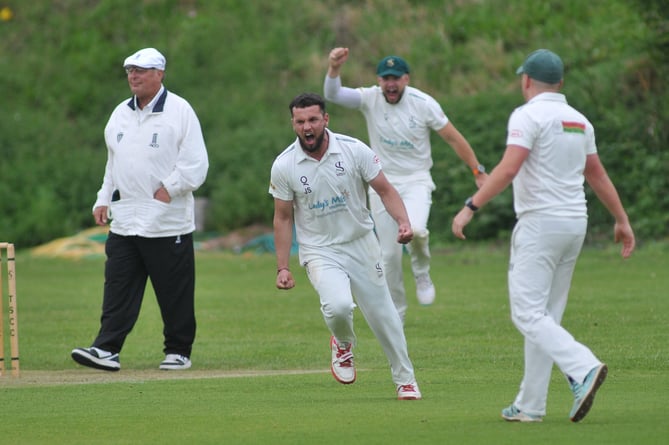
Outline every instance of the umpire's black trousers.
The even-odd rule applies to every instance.
[[[131,332],[138,318],[148,278],[150,278],[160,309],[163,322],[164,354],[177,354],[190,357],[196,329],[194,306],[195,273],[193,239],[191,234],[160,238],[149,238],[134,236],[121,236],[110,232],[105,247],[106,255],[104,292],[100,331],[92,346],[114,353],[120,353],[127,335]]]

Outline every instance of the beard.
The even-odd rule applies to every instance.
[[[324,131],[320,135],[314,138],[314,143],[310,146],[303,137],[299,137],[300,144],[303,150],[308,151],[306,152],[313,153],[318,151],[321,149],[325,136],[326,132]]]
[[[392,104],[397,104],[401,99],[403,95],[404,91],[400,91],[399,88],[393,88],[389,90],[382,90],[382,93],[387,103]]]

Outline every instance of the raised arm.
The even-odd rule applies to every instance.
[[[330,53],[328,58],[329,66],[327,74],[325,77],[323,86],[324,96],[327,100],[347,108],[359,108],[361,101],[361,92],[355,89],[342,86],[340,75],[341,67],[348,57],[349,52],[348,48],[334,48]]]
[[[329,66],[327,73],[328,77],[335,78],[340,76],[341,66],[345,63],[348,58],[349,52],[348,48],[337,47],[331,50],[329,54],[328,60]]]

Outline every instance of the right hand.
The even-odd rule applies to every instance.
[[[452,232],[456,237],[464,240],[466,237],[464,233],[464,229],[467,224],[472,220],[474,213],[471,209],[465,206],[459,212],[454,218],[452,222]]]
[[[331,50],[329,54],[329,58],[328,59],[330,68],[338,69],[344,64],[348,57],[349,53],[349,48],[338,47]]]
[[[285,290],[292,289],[295,285],[295,281],[290,270],[286,269],[281,269],[277,274],[276,282],[276,286],[278,289]]]

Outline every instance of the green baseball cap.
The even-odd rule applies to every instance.
[[[515,74],[526,74],[532,79],[549,84],[557,84],[563,79],[564,67],[563,63],[560,57],[552,51],[545,49],[540,49],[531,53],[517,70]]]
[[[402,77],[400,76],[410,73],[409,66],[405,60],[400,57],[396,56],[387,56],[381,60],[377,66],[377,75],[381,77],[389,76]]]

